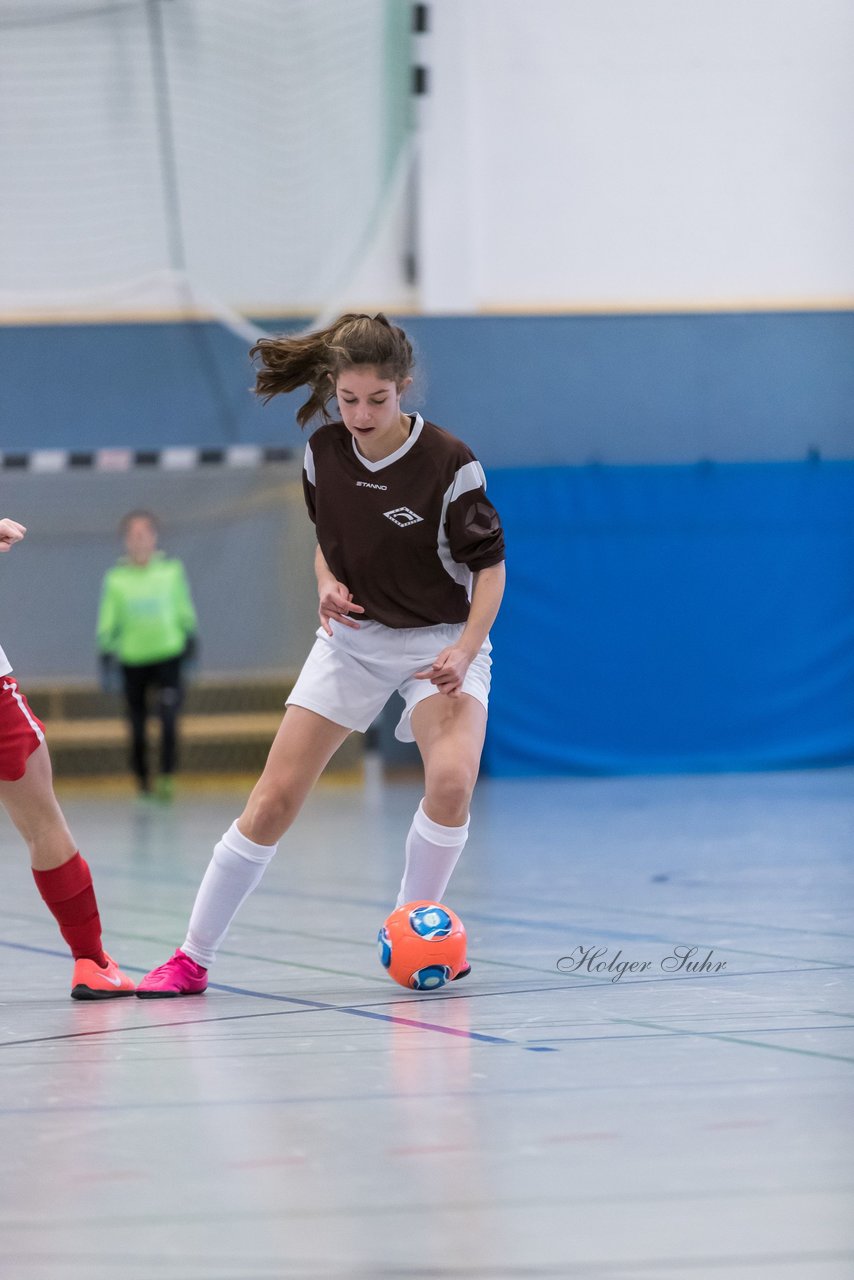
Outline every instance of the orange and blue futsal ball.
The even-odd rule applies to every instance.
[[[459,917],[446,906],[431,901],[417,901],[403,905],[390,914],[378,934],[378,949],[381,962],[391,977],[402,986],[419,991],[436,990],[452,980],[467,967],[466,955],[467,947],[465,927]]]

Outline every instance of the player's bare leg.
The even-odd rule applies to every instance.
[[[288,707],[270,750],[265,767],[237,821],[240,832],[249,839],[263,845],[275,844],[291,825],[332,756],[349,735],[351,731],[306,708],[292,705]]]
[[[28,758],[24,776],[14,781],[0,781],[0,801],[28,846],[35,882],[46,905],[53,915],[75,960],[71,994],[78,999],[95,1000],[133,994],[134,986],[102,948],[101,925],[90,872],[74,841],[53,790],[52,771],[47,743],[43,741]]]
[[[73,857],[78,851],[53,790],[52,768],[47,743],[43,742],[29,757],[24,775],[16,781],[0,781],[0,802],[6,809],[13,823],[27,844],[32,868],[41,871],[57,868]]]
[[[263,770],[240,817],[216,845],[193,908],[185,942],[170,959],[145,976],[136,992],[142,998],[158,998],[203,993],[207,984],[207,973],[241,905],[260,881],[278,846],[278,841],[291,824],[331,757],[351,731],[307,709],[291,705],[286,711]]]
[[[416,703],[411,716],[412,729],[424,764],[425,783],[424,812],[434,822],[451,828],[467,823],[471,798],[478,775],[486,731],[487,713],[482,704],[471,695],[464,693],[454,696],[437,693]]]
[[[486,727],[486,710],[476,698],[463,692],[455,697],[438,693],[420,701],[412,711],[411,725],[425,768],[425,794],[407,835],[405,869],[397,901],[398,906],[410,901],[427,900],[442,902],[449,881],[467,840],[470,800],[478,774]],[[468,967],[457,976],[466,976]]]

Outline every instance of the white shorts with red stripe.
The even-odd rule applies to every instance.
[[[24,775],[29,757],[43,742],[45,735],[44,726],[31,710],[23,693],[19,690],[17,682],[11,675],[0,677],[0,781],[16,781]]]

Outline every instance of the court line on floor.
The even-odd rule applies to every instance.
[[[522,1041],[442,1025],[422,1020],[377,1012],[357,1006],[342,1006],[323,1001],[317,1001],[302,997],[278,995],[219,983],[210,983],[208,989],[284,1004],[311,1011],[334,1012],[411,1027],[416,1030],[424,1030],[486,1044],[512,1046],[527,1049],[528,1045]],[[0,946],[15,950],[21,950],[66,958],[66,953],[46,948],[0,940]],[[0,1048],[27,1043],[39,1042],[40,1037],[28,1040],[0,1042]],[[79,1035],[105,1033],[101,1031],[95,1033],[70,1033],[64,1036],[48,1037],[43,1039],[72,1039]],[[125,965],[127,971],[145,974],[147,970],[139,966]],[[111,1031],[119,1031],[131,1029],[131,1027],[107,1029]]]
[[[854,938],[854,934],[808,929],[801,927],[777,925],[770,922],[744,921],[702,917],[688,914],[629,907],[616,907],[612,905],[572,901],[571,911],[588,911],[610,914],[646,916],[667,920],[682,920],[711,927],[734,928],[803,934],[847,940]],[[382,910],[388,905],[381,900],[352,896],[317,894],[303,890],[280,889],[262,882],[256,891],[262,897],[291,897],[345,905],[373,907]],[[524,927],[543,927],[566,930],[567,921],[553,921],[500,915],[475,909],[463,912],[467,919],[480,920],[487,923],[514,924]],[[533,899],[533,911],[552,905],[553,900],[548,899],[539,904]],[[659,936],[638,934],[638,938],[649,937],[653,940],[660,940]]]
[[[812,965],[800,965],[790,968],[743,970],[715,973],[678,974],[643,978],[622,978],[618,981],[591,974],[574,981],[557,969],[549,985],[502,990],[478,991],[467,987],[457,992],[446,986],[438,1000],[488,998],[504,995],[536,994],[564,990],[590,989],[596,987],[621,988],[672,983],[722,981],[746,978],[833,971],[837,966],[830,962],[819,962]],[[67,953],[54,949],[0,939],[1,947],[68,959]],[[237,958],[259,960],[265,963],[291,965],[274,957],[260,957],[230,950],[229,954]],[[145,974],[147,970],[139,965],[124,965],[129,972]],[[229,986],[210,982],[209,989],[229,991]],[[526,966],[526,971],[535,971],[544,975],[553,974],[552,970],[533,970]],[[435,1001],[438,992],[420,998]],[[342,976],[359,977],[349,970]],[[266,998],[263,993],[253,993],[261,998]],[[370,1007],[363,1001],[360,1007]],[[366,974],[364,981],[372,981]],[[843,965],[846,970],[854,966]],[[341,1008],[330,1004],[328,1008]],[[304,969],[310,966],[296,966]],[[254,994],[248,991],[240,993]]]
[[[567,989],[586,989],[599,986],[620,988],[668,983],[721,981],[759,977],[854,969],[854,965],[840,965],[827,961],[818,961],[789,968],[750,970],[733,970],[717,973],[690,973],[641,978],[601,978],[591,973],[582,977],[582,981],[571,981],[568,975],[562,971],[507,964],[509,968],[522,968],[527,972],[554,975],[549,986],[482,992],[467,987],[457,992],[448,987],[443,989],[441,1000],[452,998],[485,998],[493,996],[538,993]],[[0,947],[36,953],[68,960],[68,953],[57,949],[0,939]],[[291,967],[292,962],[230,949],[221,953],[237,958]],[[324,973],[331,972],[333,976],[363,977],[351,971],[328,970],[296,963],[294,967]],[[145,974],[148,970],[138,965],[123,965],[129,972]],[[122,934],[134,940],[151,940],[142,935]],[[209,988],[227,990],[227,986],[210,982]],[[476,962],[499,966],[504,965],[501,961]],[[421,998],[434,1000],[437,992]],[[364,981],[373,981],[370,976],[364,975]],[[778,958],[770,955],[764,958]]]
[[[532,1043],[568,1043],[575,1044],[598,1041],[617,1041],[625,1039],[647,1040],[663,1038],[664,1031],[669,1037],[705,1037],[714,1038],[739,1037],[743,1035],[805,1032],[818,1031],[844,1031],[853,1029],[839,1024],[822,1024],[802,1026],[758,1027],[734,1028],[730,1029],[720,1028],[709,1030],[686,1028],[677,1028],[631,1019],[603,1017],[602,1022],[635,1024],[641,1026],[658,1027],[657,1031],[646,1034],[629,1035],[631,1034],[556,1036],[544,1036],[536,1038]],[[854,1062],[854,1057],[840,1059]]]
[[[834,968],[854,968],[854,963],[782,953],[758,951],[735,945],[727,944],[703,942],[696,944],[699,949],[721,950],[731,955],[757,957],[763,959],[796,961]],[[246,923],[246,927],[280,937],[294,937],[317,941],[326,941],[374,949],[376,945],[374,941],[361,938],[357,939],[340,935],[322,935],[309,930],[294,930],[258,923]],[[600,938],[615,939],[623,943],[650,942],[670,948],[683,943],[674,943],[673,939],[664,935],[638,934],[600,928],[596,930]],[[508,918],[508,923],[536,930],[542,922],[549,929],[560,929],[565,933],[569,931],[563,924],[557,925],[548,922],[532,921],[528,924]],[[467,920],[481,920],[478,913],[465,912]],[[120,936],[141,940],[138,935],[129,934],[125,931],[119,931]],[[287,961],[297,967],[317,967],[313,966],[302,966],[297,962]],[[493,917],[482,917],[492,923]],[[117,909],[129,910],[125,905]]]
[[[226,984],[211,983],[209,989],[289,1005],[292,1011],[334,1012],[437,1033],[485,1044],[514,1046],[533,1052],[559,1052],[552,1037],[546,1036],[522,1041],[470,1031],[398,1015],[379,1013],[364,1004],[344,1006],[292,996],[284,996]],[[670,1036],[698,1036],[849,1063],[854,1062],[854,1058],[818,1051],[744,1040],[739,1033],[729,1035],[721,1031],[693,1032],[656,1023],[610,1016],[607,1021],[647,1027]],[[191,1019],[175,1023],[133,1024],[117,1027],[0,1042],[0,1048],[61,1040],[70,1040],[133,1030],[150,1030],[170,1025],[198,1025],[202,1023],[236,1020],[260,1015],[222,1015],[212,1019]],[[695,975],[690,977],[626,980],[623,985],[644,985],[678,981],[696,981],[705,977],[719,979],[723,976],[753,976],[755,975]],[[55,956],[64,956],[64,952],[0,940],[0,946]],[[442,1000],[493,996],[499,993],[460,992],[458,996],[449,992]],[[607,980],[566,984],[571,989],[588,989],[592,986],[616,986]],[[513,991],[512,995],[552,992],[561,988],[551,984],[548,988],[537,988]],[[615,1037],[559,1037],[562,1044],[587,1040],[616,1038]],[[126,966],[130,971],[145,973],[139,966]]]
[[[276,1218],[364,1216],[377,1217],[410,1213],[434,1213],[451,1209],[464,1213],[486,1209],[566,1208],[567,1197],[533,1196],[529,1198],[496,1195],[481,1199],[455,1196],[453,1203],[431,1200],[409,1200],[399,1203],[361,1201],[344,1204],[331,1202],[313,1207],[288,1208],[282,1205],[267,1209],[243,1209],[229,1206],[229,1222],[248,1223]],[[138,1213],[109,1213],[102,1216],[77,1214],[63,1218],[54,1212],[28,1217],[0,1218],[0,1231],[66,1231],[70,1227],[114,1228],[118,1230],[149,1223],[158,1225],[201,1224],[222,1221],[222,1209],[161,1213],[143,1209]],[[843,1183],[834,1185],[718,1188],[686,1191],[664,1190],[633,1192],[620,1190],[620,1204],[652,1205],[779,1199],[783,1197],[851,1197],[854,1187]],[[573,1203],[577,1205],[614,1204],[614,1195],[609,1193],[588,1193],[573,1187]]]
[[[812,929],[801,926],[786,926],[768,922],[731,920],[700,916],[670,911],[653,911],[645,908],[627,907],[619,907],[609,904],[573,901],[572,910],[586,910],[614,915],[647,916],[669,920],[681,920],[711,927],[738,928],[780,933],[792,933],[813,936],[819,938],[835,938],[843,940],[852,940],[854,934],[836,931]],[[520,898],[516,901],[531,903],[532,909],[537,910],[536,900]]]
[[[622,978],[618,981],[592,974],[573,979],[557,970],[548,985],[483,991],[466,987],[458,992],[449,986],[442,989],[442,994],[433,993],[418,997],[413,994],[406,996],[409,1001],[424,1000],[442,1002],[451,999],[480,999],[512,995],[541,994],[565,990],[587,990],[598,987],[613,988],[707,982],[723,982],[738,979],[832,971],[837,967],[828,961],[810,965],[798,965],[794,967],[756,970],[732,970],[727,972],[665,975],[658,977]],[[43,947],[0,939],[1,947],[68,959],[67,953],[54,948]],[[233,951],[228,953],[237,958],[259,959],[265,963],[284,964],[275,958],[250,956],[246,953]],[[147,970],[139,965],[124,965],[129,972],[145,974]],[[230,991],[228,985],[211,982],[208,989]],[[268,998],[265,994],[240,990],[244,994],[254,994],[261,998]],[[545,975],[552,974],[553,970],[535,970]],[[343,1006],[320,1004],[331,1009],[339,1009]],[[369,1002],[360,1002],[360,1008],[370,1007]],[[346,977],[360,976],[348,971]],[[390,999],[384,999],[378,1002],[385,1005]],[[364,981],[373,980],[366,975]],[[854,966],[844,965],[846,970]]]
[[[741,946],[705,941],[691,944],[703,948],[725,951],[729,954],[779,960],[790,960],[822,966],[832,969],[854,969],[854,964],[845,961],[752,950]],[[474,911],[465,913],[467,919],[489,923],[508,924],[519,928],[558,930],[565,934],[577,926],[571,921],[554,922],[542,919],[528,921],[515,917],[499,917]],[[652,942],[670,947],[676,945],[671,937],[660,934],[642,934],[598,928],[599,937],[614,938],[624,942]],[[308,931],[290,930],[264,924],[246,926],[277,936],[288,936],[314,938],[323,936]],[[304,965],[296,961],[287,961],[287,966],[347,976],[344,971],[327,969],[314,965]],[[335,936],[329,936],[328,941],[343,942],[368,948],[375,945],[372,941]],[[126,930],[116,930],[115,935],[137,941],[156,941],[149,936],[131,933]],[[256,892],[259,897],[291,896],[286,892],[273,889],[265,891],[262,884]],[[337,902],[342,905],[354,905],[354,900],[338,897],[324,900]],[[128,905],[110,903],[111,911],[132,910]],[[34,921],[38,918],[31,915],[27,917],[20,913],[10,913],[18,918],[27,918]],[[161,908],[164,914],[179,915],[176,911]],[[232,951],[234,955],[246,954]],[[309,898],[316,895],[302,895]]]
[[[781,1045],[769,1044],[759,1041],[742,1039],[740,1033],[728,1034],[724,1032],[707,1031],[692,1033],[679,1030],[674,1031],[664,1025],[643,1020],[615,1017],[610,1020],[615,1023],[646,1027],[654,1030],[669,1031],[670,1035],[677,1036],[694,1034],[719,1041],[798,1055],[820,1058],[826,1060],[837,1061],[854,1065],[854,1056],[839,1055],[821,1051]]]
[[[690,1256],[651,1256],[643,1258],[535,1263],[461,1263],[458,1259],[447,1264],[426,1262],[416,1267],[382,1262],[347,1264],[290,1261],[264,1259],[190,1256],[176,1258],[174,1253],[147,1253],[127,1251],[113,1254],[82,1252],[10,1253],[7,1259],[16,1265],[50,1263],[56,1276],[63,1275],[63,1264],[76,1268],[111,1266],[116,1274],[143,1263],[148,1269],[145,1275],[163,1274],[163,1267],[178,1263],[168,1274],[190,1280],[195,1276],[229,1275],[229,1280],[354,1280],[399,1280],[403,1274],[419,1280],[534,1280],[555,1277],[561,1280],[597,1276],[605,1280],[636,1275],[642,1279],[665,1272],[686,1275],[697,1270],[729,1271],[736,1266],[742,1276],[746,1268],[778,1268],[852,1261],[854,1250],[789,1250],[785,1252],[724,1254],[701,1253]]]
[[[361,1006],[342,1006],[295,997],[283,996],[222,984],[211,984],[218,990],[231,994],[240,995],[326,1011],[333,1011],[359,1017],[410,1027],[415,1029],[432,1031],[482,1043],[529,1048],[525,1042],[504,1037],[498,1037],[459,1028],[453,1028],[397,1015],[382,1014]],[[460,998],[464,997],[464,993],[460,993]]]
[[[710,927],[760,930],[848,940],[854,939],[854,934],[780,925],[769,922],[729,920],[665,911],[582,902],[572,902],[572,911],[591,911],[614,915],[647,916],[662,920],[684,921]],[[284,897],[302,901],[314,901],[327,905],[331,903],[347,906],[370,907],[388,913],[388,900],[352,895],[328,894],[290,888],[280,889],[263,881],[254,892],[259,897]],[[566,929],[566,923],[499,915],[481,911],[467,911],[462,913],[469,919],[492,923],[514,924],[523,927],[545,927],[551,929]],[[125,878],[140,879],[151,884],[150,868],[122,868],[113,866],[97,867],[97,875],[118,879]],[[197,890],[200,879],[166,877],[158,880],[158,884],[178,885]],[[533,910],[552,905],[550,899],[538,904],[536,899],[527,898]],[[637,934],[636,938],[663,941],[659,935]],[[615,933],[614,936],[626,937],[626,933]]]

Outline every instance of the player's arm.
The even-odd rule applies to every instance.
[[[497,564],[483,569],[475,573],[468,621],[457,642],[440,653],[429,669],[416,673],[416,678],[430,680],[440,693],[456,696],[460,694],[466,672],[480,649],[498,613],[505,587],[505,566],[503,560]]]
[[[474,574],[471,604],[468,620],[457,645],[470,653],[470,661],[478,652],[496,619],[504,593],[506,578],[505,563],[502,561],[497,564],[481,570]]]
[[[9,518],[0,518],[0,552],[8,552],[15,543],[22,540],[26,533],[26,527],[16,521]]]
[[[195,635],[198,626],[197,617],[188,580],[184,566],[181,562],[177,562],[175,584],[175,602],[176,612],[181,626],[188,637]]]
[[[344,584],[338,581],[330,569],[318,544],[315,555],[315,571],[318,585],[319,605],[318,611],[321,625],[328,635],[332,635],[331,621],[335,621],[354,629],[359,629],[359,624],[347,616],[351,612],[364,613],[364,608],[353,602],[353,595]]]
[[[118,604],[113,586],[112,575],[108,572],[103,579],[96,626],[96,643],[100,654],[111,653],[115,647],[118,636]]]
[[[116,693],[118,678],[115,649],[118,639],[118,604],[113,586],[112,576],[108,571],[103,580],[96,625],[96,639],[100,687],[106,693]]]

